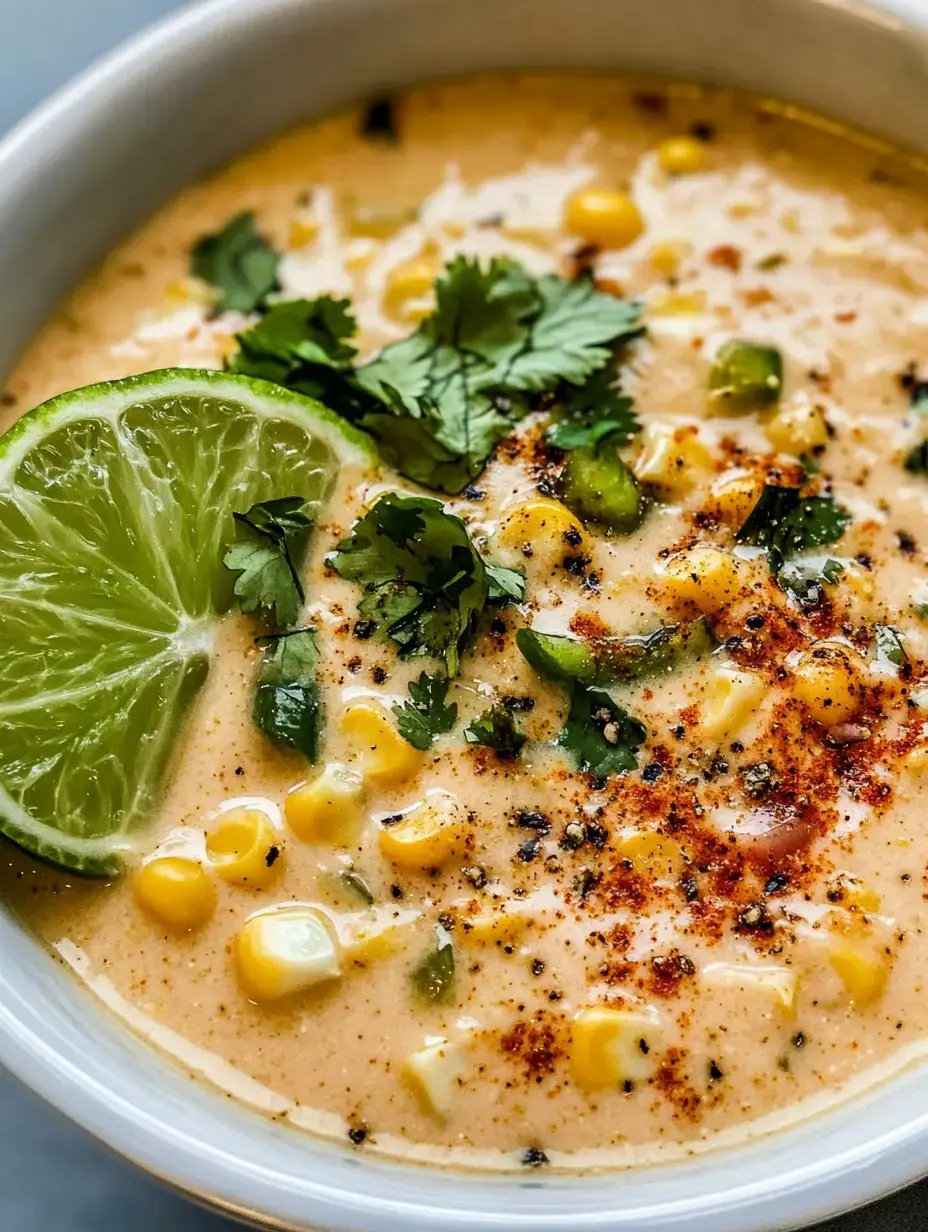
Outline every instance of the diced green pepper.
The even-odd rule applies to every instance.
[[[543,634],[531,629],[520,629],[516,636],[517,645],[528,662],[540,675],[553,682],[565,684],[576,683],[605,686],[626,681],[641,680],[671,671],[687,657],[695,658],[710,653],[717,644],[708,622],[702,617],[689,624],[663,626],[649,634],[582,641],[568,636]]]
[[[435,927],[436,942],[435,947],[425,954],[412,970],[410,976],[414,992],[419,1000],[432,1004],[447,1004],[453,1000],[455,980],[455,964],[452,938],[445,928],[440,925]]]
[[[639,526],[645,514],[645,501],[634,476],[618,453],[615,444],[607,441],[598,446],[591,446],[573,450],[570,454],[561,476],[561,498],[569,509],[585,521],[597,522],[622,533],[629,533]]]
[[[781,353],[775,348],[740,340],[730,340],[721,347],[716,355],[710,375],[709,386],[711,399],[732,410],[748,411],[756,407],[775,403],[780,399],[783,382],[783,368]]]

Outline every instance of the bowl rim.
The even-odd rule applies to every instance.
[[[379,1198],[374,1186],[332,1186],[325,1174],[306,1180],[291,1196],[303,1198],[314,1225],[349,1232],[495,1232],[516,1228],[534,1232],[623,1229],[627,1232],[667,1232],[685,1227],[691,1232],[762,1232],[806,1226],[890,1194],[928,1173],[928,1111],[859,1146],[795,1168],[789,1176],[729,1188],[717,1202],[708,1191],[703,1200],[675,1201],[670,1193],[645,1209],[617,1211],[607,1188],[600,1207],[582,1211],[506,1210],[506,1195],[546,1186],[502,1183],[461,1175],[463,1186],[494,1194],[494,1204],[430,1201],[417,1192],[414,1172],[404,1200]],[[309,1226],[274,1200],[281,1188],[275,1175],[194,1136],[185,1126],[157,1118],[57,1050],[0,964],[0,1063],[40,1097],[122,1157],[178,1191],[234,1217],[301,1232]],[[249,25],[256,15],[254,0],[192,0],[181,9],[144,28],[95,61],[34,109],[0,140],[0,176],[28,177],[40,169],[33,152],[59,129],[69,127],[87,102],[116,104],[125,82],[144,67],[149,71],[182,47],[207,44],[220,30]],[[903,33],[928,35],[928,1],[919,0],[802,0],[806,5],[845,11],[878,26],[891,22]],[[332,0],[262,0],[260,21],[268,22],[290,10]],[[404,1165],[359,1157],[360,1171],[400,1170]],[[701,1156],[702,1165],[711,1174],[713,1155]],[[323,1163],[327,1144],[314,1145]]]

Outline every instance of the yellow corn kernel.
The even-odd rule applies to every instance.
[[[141,907],[171,929],[180,932],[192,931],[204,925],[215,909],[216,899],[215,887],[203,867],[197,861],[177,856],[163,856],[148,860],[136,873],[133,887],[136,900]]]
[[[460,1047],[445,1040],[441,1040],[409,1055],[403,1066],[403,1076],[424,1110],[444,1123],[453,1112],[457,1090],[466,1073],[465,1059]]]
[[[381,960],[397,952],[406,944],[411,930],[421,917],[421,912],[413,909],[400,909],[393,907],[373,907],[368,910],[340,918],[338,925],[338,932],[344,958],[363,965]]]
[[[341,975],[340,945],[331,922],[322,911],[311,907],[293,906],[259,913],[248,919],[236,937],[235,952],[239,979],[246,994],[255,1001],[271,1001],[302,992]]]
[[[650,263],[657,272],[666,278],[670,278],[676,275],[681,264],[693,251],[692,245],[686,241],[675,241],[671,240],[658,242],[652,245],[648,254]]]
[[[353,237],[388,240],[404,227],[416,221],[418,210],[407,208],[385,208],[380,205],[348,200],[345,215],[347,233]]]
[[[565,230],[586,243],[602,249],[622,249],[632,243],[644,230],[644,222],[636,205],[628,193],[606,188],[588,187],[579,190],[568,198],[565,204],[563,222]]]
[[[355,840],[363,818],[362,805],[365,783],[359,773],[339,763],[329,763],[315,779],[296,787],[288,793],[284,807],[285,819],[290,829],[304,842],[348,845]]]
[[[419,256],[403,262],[394,268],[387,277],[383,300],[383,306],[386,313],[402,323],[411,323],[431,311],[433,290],[438,271],[437,260],[428,256]]]
[[[827,727],[846,722],[858,711],[862,700],[862,691],[858,667],[854,661],[857,656],[849,647],[836,643],[820,642],[802,655],[794,670],[793,686],[795,695],[813,720]]]
[[[881,904],[880,896],[865,880],[847,872],[839,872],[829,881],[827,895],[829,900],[849,909],[856,909],[861,912],[872,914],[879,911]]]
[[[648,306],[651,314],[661,316],[697,315],[706,311],[708,301],[705,292],[701,290],[686,292],[670,291],[662,289],[651,298]]]
[[[206,852],[218,875],[226,881],[259,888],[266,885],[277,874],[280,862],[281,838],[268,814],[258,808],[239,808],[222,814],[214,827],[206,836]]]
[[[527,545],[535,554],[545,557],[553,555],[563,555],[567,536],[572,539],[582,534],[581,524],[565,505],[555,499],[545,498],[535,498],[514,507],[506,516],[499,531],[499,542],[504,547],[517,550]]]
[[[422,754],[401,737],[385,711],[377,703],[357,702],[346,709],[341,721],[341,728],[348,741],[365,781],[384,786],[395,785],[407,781],[418,773],[422,764]]]
[[[691,604],[706,613],[713,613],[734,600],[740,588],[740,569],[738,560],[730,554],[710,545],[698,545],[671,556],[665,563],[661,575],[665,587],[673,599]]]
[[[639,480],[672,496],[683,495],[702,479],[712,464],[712,454],[700,438],[696,429],[691,426],[674,427],[668,424],[652,423],[646,426],[641,437],[641,451],[633,467],[635,475]]]
[[[786,1018],[795,1019],[799,987],[799,976],[786,966],[746,962],[734,963],[717,962],[708,964],[701,973],[701,979],[708,986],[721,989],[735,989],[747,994],[759,993],[771,1000]]]
[[[385,857],[395,864],[408,868],[437,867],[451,857],[460,844],[465,832],[464,811],[451,796],[436,793],[422,805],[404,816],[401,821],[382,828],[380,832],[380,846]]]
[[[635,872],[652,881],[666,880],[677,881],[683,874],[686,862],[682,846],[674,839],[654,831],[641,831],[620,836],[617,842],[617,849],[621,860],[629,862]]]
[[[289,248],[298,249],[306,246],[315,240],[319,231],[318,221],[312,218],[298,218],[291,221],[289,233]]]
[[[166,296],[168,300],[189,304],[194,303],[204,307],[211,305],[214,299],[214,291],[206,282],[198,278],[189,277],[179,279],[172,282],[166,287]]]
[[[775,412],[765,423],[764,430],[769,442],[780,452],[797,456],[811,453],[827,444],[828,438],[827,423],[821,406],[810,404],[801,404],[790,407],[784,407]]]
[[[529,917],[523,912],[512,908],[495,911],[488,911],[466,918],[463,923],[461,931],[461,939],[480,945],[498,945],[514,944],[520,941],[528,927]]]
[[[627,1081],[635,1082],[647,1079],[655,1069],[655,1054],[660,1032],[660,1021],[656,1011],[615,1009],[606,1007],[589,1007],[580,1011],[573,1020],[571,1032],[571,1066],[574,1081],[579,1088],[587,1092],[615,1089]]]
[[[873,1004],[882,996],[888,979],[890,966],[888,954],[882,953],[867,954],[861,949],[843,941],[835,944],[829,956],[830,965],[841,981],[853,1005],[858,1008],[864,1008]]]
[[[662,143],[658,150],[658,162],[662,170],[669,175],[681,175],[697,173],[705,169],[708,164],[708,154],[705,143],[687,136],[681,136],[668,139]]]
[[[703,731],[711,739],[719,740],[742,731],[761,705],[767,692],[767,686],[761,676],[731,668],[724,667],[715,671],[710,679],[709,693],[702,722]]]
[[[906,755],[906,770],[912,777],[920,779],[928,777],[928,746],[914,748]]]
[[[734,470],[726,472],[718,478],[711,488],[711,506],[719,518],[728,525],[740,527],[744,522],[759,499],[763,484],[761,479],[756,473],[745,470]]]

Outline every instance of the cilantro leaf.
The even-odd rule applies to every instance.
[[[822,583],[835,584],[846,569],[840,561],[828,557],[824,562],[807,561],[787,562],[781,566],[778,576],[778,581],[783,590],[790,594],[804,609],[813,610],[821,605],[825,597],[822,588]]]
[[[287,626],[296,621],[305,594],[297,567],[305,550],[313,520],[302,512],[305,503],[302,497],[286,497],[256,504],[245,514],[235,513],[234,518],[246,537],[233,544],[224,556],[224,564],[230,570],[239,574],[234,586],[234,594],[238,597],[242,612],[253,613],[259,610],[274,610],[278,625]]]
[[[509,602],[524,602],[526,591],[525,576],[520,571],[484,561],[488,583],[488,603],[503,605]]]
[[[478,744],[489,748],[501,758],[516,758],[528,738],[516,728],[512,713],[505,706],[497,705],[472,720],[465,730],[465,738],[468,744]]]
[[[257,640],[264,650],[253,708],[253,720],[262,732],[274,743],[295,749],[314,762],[317,753],[322,720],[321,694],[314,677],[318,656],[314,632],[310,627]]]
[[[760,497],[747,519],[735,536],[737,542],[761,547],[766,549],[771,570],[780,581],[783,565],[793,557],[816,547],[829,545],[840,539],[852,519],[849,513],[828,496],[802,496],[800,487],[766,484]]]
[[[564,392],[562,416],[547,429],[546,438],[550,445],[566,451],[598,445],[607,438],[612,438],[617,446],[627,444],[641,428],[633,409],[633,399],[621,393],[615,374],[607,369],[594,374],[582,387],[568,386]]]
[[[461,654],[489,597],[489,584],[485,564],[473,545],[463,520],[447,512],[438,500],[388,493],[377,502],[327,558],[327,563],[341,576],[364,586],[364,596],[357,608],[362,617],[373,621],[380,635],[396,642],[401,659],[425,655],[444,659],[449,676],[458,674]]]
[[[437,737],[450,731],[457,721],[458,707],[456,703],[445,705],[450,680],[423,671],[417,681],[408,682],[408,690],[411,700],[401,704],[395,704],[392,708],[400,735],[416,748],[423,751],[428,750]]]
[[[601,780],[612,774],[635,769],[637,765],[637,750],[646,738],[647,730],[643,724],[614,702],[606,692],[574,684],[570,696],[570,708],[566,722],[555,743],[571,756],[578,769],[589,772]]]
[[[215,308],[216,313],[233,310],[249,313],[263,306],[267,296],[278,288],[277,273],[280,259],[277,253],[256,229],[252,212],[242,212],[234,217],[217,233],[202,236],[195,244],[191,253],[191,273],[212,285],[218,293]]]
[[[875,658],[878,663],[890,665],[894,667],[901,667],[908,661],[908,655],[905,648],[903,635],[895,627],[878,623],[874,628]]]

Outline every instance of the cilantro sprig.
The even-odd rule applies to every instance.
[[[397,727],[401,736],[419,750],[427,751],[438,737],[451,731],[457,721],[458,707],[456,703],[445,705],[450,680],[423,671],[417,680],[408,683],[409,701],[393,705],[392,710],[397,719]]]
[[[612,700],[609,694],[599,690],[576,684],[571,689],[569,712],[564,726],[557,738],[556,744],[570,755],[579,770],[589,772],[599,779],[606,779],[609,775],[635,769],[637,765],[637,751],[646,738],[647,727]]]
[[[295,623],[305,596],[299,571],[299,564],[304,553],[313,520],[302,512],[306,502],[300,497],[286,497],[255,504],[245,513],[235,513],[234,517],[243,536],[229,548],[224,558],[225,567],[238,574],[233,590],[244,613],[273,612],[278,626],[285,627]]]
[[[567,387],[563,394],[561,416],[547,429],[546,438],[549,444],[564,451],[598,446],[608,439],[617,446],[628,444],[641,428],[635,413],[633,399],[622,393],[616,376],[612,371],[604,370],[594,374],[582,387]]]
[[[747,519],[735,536],[736,542],[765,549],[771,571],[783,588],[795,591],[801,599],[804,588],[811,582],[836,580],[835,562],[826,562],[819,576],[812,577],[790,567],[789,562],[795,557],[814,548],[830,545],[841,538],[851,521],[851,515],[830,496],[804,496],[800,487],[767,484]]]
[[[482,745],[492,750],[499,758],[510,759],[517,757],[528,737],[516,727],[512,713],[504,705],[496,705],[473,719],[465,731],[465,738],[468,744]]]
[[[635,430],[627,401],[606,383],[587,387],[588,379],[608,365],[618,346],[641,333],[640,306],[597,290],[590,280],[567,281],[552,274],[535,279],[513,260],[495,259],[486,266],[461,256],[450,263],[436,285],[436,309],[409,337],[389,346],[368,363],[357,367],[351,341],[355,327],[346,302],[323,298],[275,305],[259,325],[239,335],[240,352],[230,362],[235,371],[276,381],[316,397],[375,438],[385,459],[404,475],[430,488],[458,493],[480,473],[496,447],[543,395],[557,393],[576,425],[600,440],[598,423],[608,421],[619,435]]]
[[[214,309],[216,313],[232,310],[248,313],[264,306],[268,295],[279,288],[277,276],[280,256],[257,230],[252,212],[242,212],[235,216],[217,233],[202,236],[193,247],[191,254],[191,273],[212,285],[217,293]]]
[[[387,493],[355,525],[351,533],[327,556],[327,563],[343,578],[359,583],[365,590],[357,609],[363,618],[373,621],[380,636],[394,641],[401,658],[427,656],[443,659],[449,676],[458,675],[460,656],[491,597],[491,577],[461,518],[446,511],[440,500]],[[501,573],[494,569],[493,596],[501,589]]]
[[[258,639],[257,644],[263,647],[263,655],[253,707],[253,720],[260,730],[274,743],[297,750],[314,762],[317,753],[322,722],[321,694],[315,679],[318,654],[313,628],[303,628]]]

